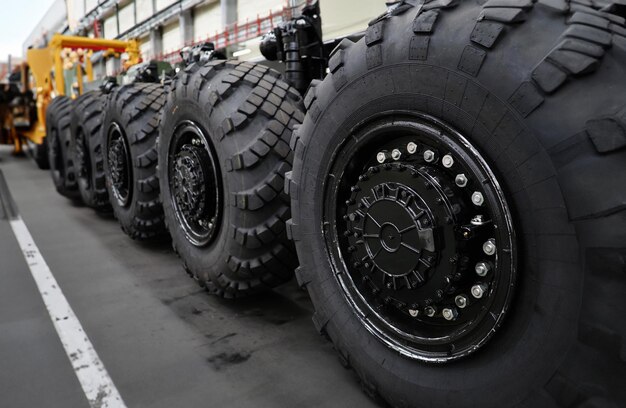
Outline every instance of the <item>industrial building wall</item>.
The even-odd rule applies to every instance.
[[[115,14],[105,19],[103,25],[103,34],[105,38],[112,39],[116,37],[117,37],[118,33],[117,24],[117,17]]]
[[[121,7],[118,12],[118,16],[119,32],[123,33],[135,26],[135,5],[133,1],[125,6]]]
[[[180,30],[180,25],[178,19],[166,26],[162,28],[162,44],[163,52],[167,53],[170,52],[174,52],[178,50],[182,47],[182,36]]]
[[[193,24],[194,40],[199,41],[223,31],[224,27],[222,20],[221,6],[219,0],[216,0],[195,8],[193,12]]]
[[[367,28],[367,24],[375,17],[385,12],[386,8],[385,1],[381,0],[321,0],[320,4],[323,28],[324,39],[327,40],[363,31]]]
[[[237,5],[237,10],[238,22],[243,23],[254,20],[259,16],[262,17],[266,16],[272,11],[278,11],[282,10],[286,3],[285,0],[238,0]],[[329,0],[333,2],[337,0]]]
[[[153,10],[153,0],[135,0],[136,6],[136,15],[137,23],[144,21],[153,15],[154,11]]]
[[[154,55],[152,51],[152,47],[150,42],[150,38],[149,36],[145,36],[141,38],[140,39],[140,51],[143,58],[148,59],[149,59],[155,56]]]
[[[177,1],[175,0],[155,0],[156,11],[160,11],[173,4]]]
[[[98,11],[102,29],[102,35],[106,38],[115,38],[137,27],[167,9],[166,16],[159,21],[157,27],[147,25],[138,32],[134,30],[133,35],[139,36],[142,53],[147,59],[163,53],[175,52],[186,43],[203,40],[225,30],[225,8],[230,8],[233,12],[226,13],[236,19],[240,26],[248,22],[253,22],[259,17],[267,17],[271,11],[281,11],[286,4],[303,4],[304,0],[295,1],[279,0],[207,0],[203,1],[157,0],[124,0],[103,11]],[[320,0],[321,5],[324,36],[326,40],[365,30],[370,20],[385,11],[385,0]],[[72,18],[79,22],[103,1],[100,0],[67,0],[67,7],[72,9]],[[261,57],[258,48],[260,38],[255,38],[233,48],[242,59],[257,59]],[[91,22],[86,26],[89,34],[94,35]],[[184,8],[192,8],[185,17],[181,17]],[[150,41],[150,36],[159,38]],[[42,31],[40,27],[34,30]]]

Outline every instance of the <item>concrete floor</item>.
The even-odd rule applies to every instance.
[[[371,407],[375,404],[362,393],[353,373],[342,368],[330,344],[318,335],[311,322],[312,307],[307,295],[293,283],[260,297],[234,303],[209,296],[187,277],[168,244],[143,245],[126,238],[113,217],[99,216],[90,209],[75,205],[55,192],[48,172],[39,170],[31,159],[11,157],[9,149],[0,147],[0,166],[19,211],[40,250],[127,405],[131,407],[338,407]],[[0,407],[87,407],[88,403],[53,326],[7,220],[0,220]]]

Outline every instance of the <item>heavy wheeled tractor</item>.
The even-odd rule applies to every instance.
[[[314,300],[316,327],[330,338],[346,363],[355,369],[369,393],[378,394],[394,406],[560,406],[620,406],[626,399],[622,382],[626,379],[623,310],[625,235],[626,130],[626,43],[623,8],[612,2],[495,1],[398,1],[386,14],[372,21],[361,41],[342,40],[331,55],[328,65],[330,73],[322,82],[312,82],[305,101],[309,113],[293,140],[294,169],[287,183],[291,192],[293,219],[290,230],[301,260],[297,275]]]
[[[166,224],[188,272],[212,293],[227,297],[243,296],[288,280],[296,260],[285,233],[294,241],[300,265],[294,271],[300,285],[308,291],[316,310],[313,320],[318,330],[332,341],[343,363],[356,371],[366,392],[396,407],[617,407],[626,402],[626,328],[623,324],[626,240],[626,33],[623,3],[617,1],[513,0],[465,1],[446,0],[393,2],[386,13],[372,20],[363,34],[323,43],[319,4],[308,5],[302,14],[276,28],[262,43],[264,56],[284,62],[284,75],[255,64],[220,61],[191,64],[173,79],[161,121],[158,172]],[[308,89],[302,102],[298,92]]]
[[[10,88],[13,96],[8,109],[3,109],[2,119],[7,132],[6,142],[15,144],[15,153],[21,153],[24,143],[33,148],[35,161],[40,168],[50,168],[54,184],[59,193],[73,199],[82,199],[87,205],[97,208],[106,207],[108,200],[102,195],[106,193],[103,184],[94,184],[93,174],[101,172],[101,160],[90,161],[89,149],[99,151],[98,142],[93,136],[97,131],[99,116],[102,110],[102,100],[97,91],[89,91],[94,85],[91,58],[92,51],[104,51],[107,56],[119,57],[123,53],[128,57],[125,66],[129,67],[140,62],[138,43],[134,41],[124,41],[97,39],[55,34],[45,48],[32,48],[27,51],[27,62],[22,64],[16,77],[18,81]],[[73,132],[79,135],[78,144],[72,137]],[[75,102],[71,100],[79,96],[79,100]]]
[[[186,66],[164,84],[138,84],[116,87],[110,95],[101,129],[103,166],[91,172],[104,180],[111,204],[125,232],[137,240],[169,236],[188,273],[210,292],[229,299],[247,296],[278,285],[294,276],[312,297],[315,328],[332,342],[343,364],[354,369],[366,393],[395,407],[617,407],[626,405],[625,255],[626,251],[626,14],[622,0],[403,0],[389,3],[387,12],[371,21],[364,32],[337,39],[324,39],[322,28],[323,9],[316,1],[266,35],[260,47],[268,62],[223,61],[211,46],[184,50]]]

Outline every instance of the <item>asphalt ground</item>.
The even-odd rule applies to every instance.
[[[332,347],[315,330],[311,321],[312,306],[306,294],[293,282],[264,295],[234,302],[211,297],[185,274],[169,243],[147,245],[134,242],[125,236],[112,216],[100,215],[57,194],[47,171],[39,170],[33,160],[11,156],[9,147],[0,147],[0,167],[20,215],[127,406],[132,407],[364,407],[376,406],[362,392],[354,374],[341,366]],[[6,206],[0,206],[0,407],[89,407],[88,402],[54,327],[7,219]]]

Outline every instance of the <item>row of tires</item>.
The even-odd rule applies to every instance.
[[[176,84],[136,83],[118,87],[106,95],[99,91],[90,91],[73,101],[65,97],[55,98],[47,110],[47,150],[53,181],[58,192],[98,211],[112,211],[126,234],[134,240],[156,240],[172,238],[174,248],[184,261],[185,269],[212,293],[228,298],[244,296],[277,286],[290,279],[297,264],[295,251],[285,232],[285,223],[290,218],[289,198],[283,191],[285,173],[290,170],[293,155],[289,147],[293,127],[304,119],[302,97],[279,78],[280,74],[266,67],[251,64],[216,61],[204,66],[190,65],[184,74],[199,78],[216,77],[190,95],[181,93]],[[214,202],[208,202],[203,191],[205,182],[228,192],[236,200],[232,206],[222,206],[230,197],[216,197]],[[202,223],[201,216],[210,219],[219,217],[224,225],[213,227],[214,235],[200,243],[189,237],[206,235],[207,228]],[[215,166],[208,169],[202,161],[215,156],[216,163],[233,161],[235,167],[223,172]],[[204,91],[223,83],[219,109],[214,109],[209,98],[216,102],[214,93]],[[245,123],[233,124],[230,114],[244,109],[247,113]],[[200,128],[221,136],[214,140],[199,142],[204,135]],[[164,144],[178,150],[173,155],[171,149],[158,149],[158,144]],[[261,81],[269,89],[255,88]],[[187,121],[196,125],[179,128]],[[175,113],[162,117],[162,113],[170,110]],[[218,243],[206,248],[209,241]]]
[[[407,1],[396,2],[389,12],[372,21],[360,42],[342,41],[331,55],[327,79],[313,82],[304,99],[272,69],[251,63],[219,61],[188,65],[168,85],[138,83],[117,88],[109,95],[91,92],[74,101],[56,97],[47,114],[49,160],[57,191],[103,212],[111,208],[126,234],[139,241],[169,237],[187,272],[211,293],[230,299],[253,294],[295,278],[309,293],[316,309],[313,320],[318,331],[331,340],[345,366],[354,368],[366,393],[397,407],[615,407],[626,402],[626,329],[623,322],[626,180],[626,25],[619,2],[582,0]]]

